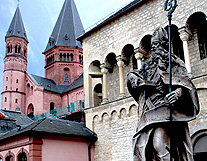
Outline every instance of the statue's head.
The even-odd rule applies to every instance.
[[[161,27],[160,27],[156,29],[152,35],[151,42],[151,53],[153,56],[153,60],[155,61],[154,63],[158,64],[161,69],[162,67],[162,70],[166,70],[166,69],[168,65],[168,35],[166,31],[166,30]]]
[[[151,48],[152,46],[151,50],[154,50],[154,48],[165,48],[163,49],[168,50],[168,35],[166,31],[166,30],[161,27],[158,27],[154,32],[152,35],[151,42]]]

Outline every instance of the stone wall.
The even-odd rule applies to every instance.
[[[121,100],[117,100],[119,93],[119,84],[118,65],[115,66],[113,72],[107,74],[108,80],[107,87],[108,91],[109,103],[94,107],[93,106],[93,89],[96,83],[101,81],[102,76],[95,78],[89,74],[89,68],[92,62],[97,61],[101,64],[106,62],[105,61],[108,54],[113,53],[117,56],[122,54],[122,50],[127,44],[131,44],[135,48],[139,47],[145,35],[151,35],[156,28],[160,26],[165,27],[168,25],[168,21],[164,7],[164,0],[149,0],[142,5],[127,13],[93,33],[83,39],[84,80],[84,84],[86,121],[87,128],[88,127],[98,134],[98,140],[95,145],[95,160],[117,160],[119,161],[132,160],[132,147],[131,140],[134,133],[135,133],[137,121],[137,114],[131,116],[129,110],[127,110],[132,104],[136,104],[131,97]],[[206,75],[207,59],[200,59],[200,56],[197,37],[196,33],[192,33],[192,36],[188,43],[189,52],[193,81],[197,89],[201,107],[201,111],[197,119],[190,123],[190,130],[192,135],[197,131],[205,127],[207,104],[206,98],[207,90],[207,84],[206,77],[201,75]],[[173,14],[172,24],[176,25],[178,29],[184,26],[189,27],[189,21],[190,16],[197,12],[201,12],[207,15],[207,1],[201,0],[183,0],[178,2],[178,6]],[[131,62],[123,67],[125,96],[129,96],[126,82],[127,73],[133,70],[132,63]],[[125,110],[121,111],[122,107],[126,109],[126,116],[125,114]],[[114,109],[116,112],[112,113]]]

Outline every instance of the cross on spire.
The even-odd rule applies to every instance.
[[[19,6],[19,4],[20,0],[16,0],[18,1],[17,6]]]

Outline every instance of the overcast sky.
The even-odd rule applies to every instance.
[[[44,57],[42,54],[45,48],[49,38],[51,34],[62,7],[64,0],[20,0],[20,10],[23,20],[29,42],[28,49],[28,65],[27,69],[29,73],[35,74],[44,77]],[[84,28],[86,29],[101,20],[105,17],[129,3],[129,2],[133,0],[75,0],[76,5],[82,21]],[[10,24],[14,14],[17,6],[18,0],[1,0],[0,7],[0,92],[2,92],[3,77],[4,63],[3,59],[5,55],[5,36]],[[1,98],[0,100],[0,107],[1,105]]]

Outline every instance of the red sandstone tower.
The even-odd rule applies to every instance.
[[[25,98],[26,100],[25,93],[25,71],[27,71],[27,49],[28,41],[26,33],[22,19],[19,7],[17,5],[17,8],[13,18],[6,35],[5,37],[6,45],[6,51],[4,61],[3,85],[2,98],[2,103],[1,108],[5,108],[9,110],[20,110],[24,113],[25,109],[20,109],[25,107]]]
[[[54,81],[57,85],[61,85],[65,84],[66,85],[72,83],[76,78],[82,74],[83,70],[83,55],[82,46],[79,41],[76,40],[77,37],[81,35],[84,31],[83,26],[78,13],[77,9],[75,5],[74,0],[65,0],[64,4],[61,11],[55,26],[51,36],[50,35],[49,41],[45,50],[43,53],[45,56],[45,77]]]

